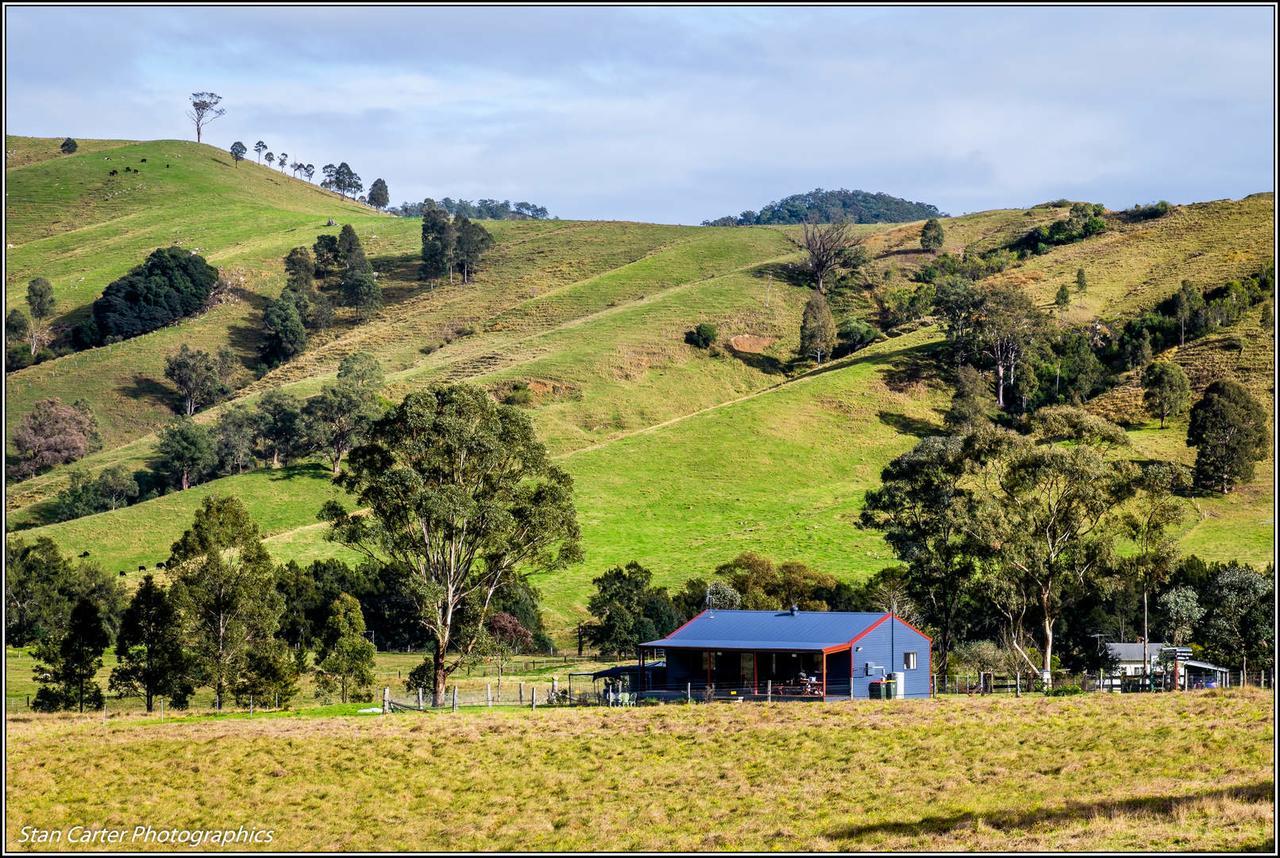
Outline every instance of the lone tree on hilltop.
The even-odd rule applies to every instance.
[[[926,221],[921,230],[920,241],[921,248],[926,251],[933,252],[938,250],[943,246],[944,238],[944,232],[938,218],[931,218]]]
[[[247,152],[247,149],[243,143],[239,141],[235,141],[230,148],[230,152],[236,165],[244,158]]]
[[[64,154],[68,155],[73,154],[78,150],[78,143],[73,139],[69,137],[64,139],[64,140],[60,146],[60,151]]]
[[[1176,363],[1162,362],[1152,362],[1143,372],[1142,380],[1144,404],[1151,415],[1159,418],[1161,429],[1165,428],[1166,418],[1185,412],[1190,403],[1190,386],[1185,372]]]
[[[205,125],[225,114],[225,108],[218,107],[223,97],[213,92],[197,92],[192,94],[190,100],[191,106],[186,115],[194,124],[197,136],[197,143],[202,142],[202,133]]]

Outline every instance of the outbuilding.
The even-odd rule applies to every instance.
[[[707,609],[663,639],[644,642],[640,647],[641,665],[665,656],[665,671],[660,673],[640,672],[646,683],[640,694],[649,698],[676,699],[691,695],[699,699],[716,698],[833,700],[879,696],[923,698],[931,695],[931,638],[892,613],[801,611],[794,608],[784,611]]]

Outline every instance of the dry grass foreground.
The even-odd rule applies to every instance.
[[[718,705],[632,709],[523,710],[328,718],[193,719],[185,723],[69,717],[11,717],[8,724],[7,845],[12,849],[25,825],[233,829],[275,829],[271,849],[284,850],[1094,850],[1273,850],[1273,696],[1250,689],[1146,697],[1101,695],[829,704]]]

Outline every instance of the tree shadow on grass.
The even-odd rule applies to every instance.
[[[176,411],[181,402],[174,389],[162,383],[157,380],[141,374],[135,374],[132,380],[118,389],[121,394],[132,399],[147,401]]]
[[[1183,809],[1198,802],[1227,799],[1251,803],[1271,803],[1274,795],[1274,781],[1266,780],[1251,784],[1209,790],[1178,796],[1145,796],[1123,799],[1106,799],[1090,802],[1070,802],[1058,807],[1029,810],[999,810],[986,813],[965,812],[948,815],[936,815],[910,821],[890,821],[867,824],[842,826],[826,833],[827,837],[838,840],[857,840],[874,835],[910,836],[924,834],[943,835],[970,829],[980,822],[988,827],[1003,831],[1013,831],[1043,828],[1052,825],[1089,821],[1099,816],[1134,814],[1173,816]]]
[[[881,422],[902,434],[910,435],[921,438],[945,434],[943,427],[931,421],[885,410],[879,410],[878,415]]]
[[[317,462],[305,462],[303,463],[292,464],[276,469],[266,468],[269,473],[269,479],[273,481],[307,479],[330,482],[332,478],[331,470],[327,465]]]
[[[725,350],[732,356],[746,365],[766,375],[784,375],[789,366],[777,358],[763,353],[738,351],[730,346]]]
[[[909,349],[892,356],[887,362],[888,366],[883,374],[885,384],[895,392],[906,392],[917,385],[944,386],[945,378],[939,359],[940,351],[938,344],[927,344]]]

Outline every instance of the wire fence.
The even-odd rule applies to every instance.
[[[1039,673],[1016,673],[1012,675],[983,672],[932,675],[932,685],[934,694],[959,694],[978,695],[1036,693],[1052,689],[1078,689],[1084,692],[1100,692],[1135,693],[1216,688],[1235,688],[1243,685],[1269,689],[1274,689],[1274,670],[1255,671],[1228,671],[1224,673],[1191,677],[1170,672],[1154,672],[1147,674],[1109,674],[1102,671],[1073,673],[1064,671],[1054,671],[1048,687]]]

